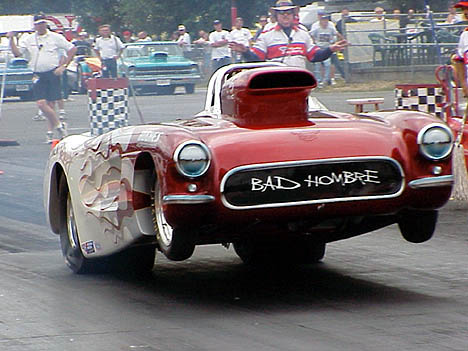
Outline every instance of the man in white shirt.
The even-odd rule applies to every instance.
[[[17,46],[14,39],[15,33],[10,31],[7,35],[9,39],[11,49],[15,57],[26,55],[30,57],[29,64],[34,73],[33,80],[33,91],[35,99],[39,108],[47,118],[48,123],[47,142],[52,143],[55,129],[60,139],[67,135],[65,124],[60,121],[55,111],[55,102],[62,98],[60,80],[61,76],[70,62],[72,61],[77,49],[73,44],[67,41],[63,35],[49,31],[47,27],[46,15],[41,14],[34,16],[34,33],[22,36]],[[60,62],[61,50],[66,50],[66,55],[62,64]]]
[[[102,78],[117,78],[117,61],[120,57],[124,49],[124,46],[120,39],[111,33],[111,28],[109,24],[104,24],[98,28],[100,36],[96,40],[95,46],[95,50],[102,63]]]
[[[191,51],[191,39],[189,33],[187,33],[186,28],[186,27],[182,24],[178,26],[178,30],[179,36],[177,40],[178,45],[183,49],[184,54]]]
[[[215,20],[213,23],[214,27],[214,31],[210,33],[209,38],[209,42],[212,49],[211,54],[212,68],[214,72],[219,68],[223,66],[231,63],[231,52],[229,46],[230,35],[228,31],[223,30],[221,21]]]
[[[384,9],[381,7],[376,7],[374,10],[376,17],[373,18],[369,21],[374,23],[378,22],[382,22],[385,21],[384,13]]]
[[[236,17],[234,28],[230,31],[230,41],[236,43],[241,44],[247,47],[251,47],[253,37],[251,33],[247,28],[243,28],[243,19],[240,17]],[[234,53],[233,58],[235,62],[242,62],[242,56],[238,53]]]

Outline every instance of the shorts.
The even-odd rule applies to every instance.
[[[44,99],[48,101],[56,101],[62,99],[61,88],[61,77],[54,74],[54,70],[43,72],[37,72],[33,75],[38,78],[36,81],[33,77],[33,89],[34,97],[36,101]]]

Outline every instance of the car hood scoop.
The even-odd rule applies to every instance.
[[[153,52],[150,56],[151,60],[157,62],[167,62],[168,60],[168,53],[164,52]]]
[[[240,72],[226,80],[221,91],[221,107],[223,118],[230,120],[240,126],[250,128],[259,128],[309,125],[313,122],[308,120],[308,94],[317,84],[313,75],[305,69],[288,67],[265,67]]]

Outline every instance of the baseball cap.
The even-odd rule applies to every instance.
[[[215,20],[214,19],[213,24],[219,24],[222,22],[219,20]]]
[[[291,0],[278,0],[275,4],[275,6],[271,8],[274,10],[283,11],[294,9],[298,8],[296,7]]]
[[[457,5],[456,3],[454,7],[456,8],[460,8],[467,7],[468,9],[468,1],[461,1],[457,3]]]
[[[33,19],[35,25],[36,24],[44,23],[48,22],[46,20],[46,16],[43,14],[39,14],[35,15]]]
[[[178,28],[178,30],[184,30],[187,28],[183,25],[179,25]]]

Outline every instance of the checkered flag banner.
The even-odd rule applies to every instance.
[[[91,135],[95,136],[123,127],[128,126],[128,114],[129,110],[128,101],[128,81],[121,79],[111,80],[113,79],[90,79],[88,82],[88,103]],[[115,84],[117,82],[122,84]]]
[[[445,97],[443,93],[442,86],[437,84],[426,84],[416,85],[404,84],[404,85],[395,85],[395,105],[396,109],[416,110],[433,114],[440,118],[443,118],[443,110],[442,108],[445,102]]]

